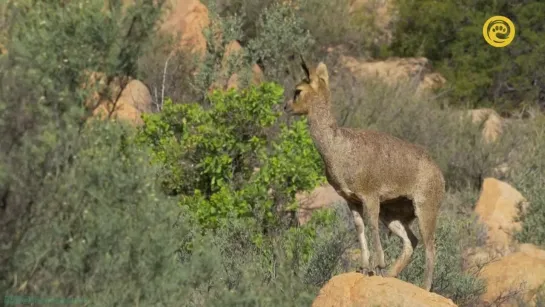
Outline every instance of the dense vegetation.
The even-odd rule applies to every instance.
[[[507,0],[493,1],[482,0],[478,1],[423,1],[397,0],[400,12],[399,21],[395,27],[395,36],[390,53],[400,56],[424,56],[435,62],[439,71],[445,75],[452,85],[451,99],[453,104],[462,104],[468,107],[474,107],[484,105],[492,106],[501,111],[510,111],[524,107],[545,107],[545,74],[542,55],[545,50],[545,33],[542,20],[545,13],[545,3],[538,1],[511,1]],[[487,19],[496,15],[506,16],[512,20],[516,28],[515,40],[506,48],[494,48],[488,45],[482,37],[482,27]]]
[[[138,5],[126,8],[118,1],[52,1],[21,0],[0,4],[0,42],[8,52],[0,55],[0,279],[0,293],[46,297],[84,297],[90,306],[170,306],[183,304],[189,306],[308,306],[322,284],[335,274],[352,269],[355,264],[347,252],[357,245],[352,223],[344,205],[316,212],[309,223],[298,227],[294,214],[296,191],[309,190],[324,180],[322,164],[309,136],[304,119],[286,118],[281,111],[284,95],[290,95],[291,85],[301,77],[294,54],[303,53],[310,59],[324,58],[330,67],[337,67],[335,55],[325,52],[326,47],[340,43],[348,44],[348,51],[360,56],[375,55],[425,56],[434,61],[453,87],[450,95],[437,98],[415,95],[412,84],[392,88],[376,82],[361,83],[340,67],[331,79],[336,114],[342,125],[383,130],[427,147],[446,175],[448,190],[437,231],[438,257],[433,291],[453,299],[459,306],[473,305],[484,286],[473,272],[463,272],[462,250],[482,244],[483,234],[471,213],[484,177],[492,175],[503,161],[511,166],[501,178],[516,186],[531,202],[530,213],[525,219],[518,240],[545,246],[545,197],[540,189],[545,183],[545,128],[543,116],[510,122],[498,143],[483,144],[479,129],[457,115],[460,104],[471,106],[489,105],[510,109],[536,102],[542,80],[543,18],[545,7],[539,1],[474,1],[456,5],[459,1],[429,1],[425,12],[413,1],[399,0],[400,16],[391,45],[379,45],[381,33],[363,13],[350,16],[348,0],[332,5],[330,1],[302,0],[292,7],[273,0],[263,1],[258,7],[253,0],[208,1],[213,28],[223,32],[220,41],[208,30],[208,47],[203,61],[196,63],[188,54],[178,53],[171,57],[171,70],[165,82],[162,67],[170,52],[169,39],[156,32],[163,1],[135,1]],[[104,73],[110,81],[123,76],[144,80],[151,88],[164,84],[164,97],[154,96],[157,112],[144,115],[144,127],[136,128],[117,122],[89,120],[90,114],[84,104],[100,86],[81,88],[91,70]],[[235,38],[244,46],[243,56],[229,59],[229,74],[234,71],[250,72],[250,64],[259,63],[269,82],[248,87],[249,74],[241,73],[242,90],[207,92],[213,82],[225,74],[220,65],[226,45]],[[514,19],[519,36],[509,48],[493,49],[485,44],[480,33],[486,15],[505,14]],[[423,274],[423,249],[418,246],[414,260],[400,278],[419,285]],[[400,253],[399,239],[382,236],[388,260]]]

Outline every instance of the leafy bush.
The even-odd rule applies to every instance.
[[[297,15],[292,6],[275,1],[265,4],[260,2],[258,6],[251,2],[238,1],[205,1],[209,10],[210,26],[202,31],[208,45],[202,57],[179,51],[172,55],[171,49],[158,41],[158,46],[151,50],[159,49],[161,52],[154,51],[147,53],[142,62],[146,63],[146,70],[142,69],[142,73],[153,85],[153,90],[161,93],[161,98],[169,97],[176,101],[207,103],[207,95],[211,89],[223,88],[231,76],[236,72],[238,88],[245,88],[252,82],[252,66],[257,63],[261,68],[268,79],[280,83],[284,82],[294,55],[301,51],[306,51],[313,43],[313,39],[302,27],[302,21]],[[234,42],[240,43],[244,49],[228,54],[228,46]],[[179,80],[186,86],[182,89],[179,85]],[[163,85],[166,95],[162,94]],[[159,104],[164,103],[163,98]]]
[[[206,32],[208,47],[203,63],[195,63],[184,53],[172,57],[166,83],[162,81],[169,52],[153,34],[161,6],[138,0],[136,6],[123,7],[119,2],[92,1],[48,2],[15,1],[0,5],[1,23],[0,40],[10,55],[0,55],[0,230],[0,291],[15,295],[85,297],[91,306],[124,305],[246,306],[309,306],[319,288],[333,275],[346,270],[339,265],[346,249],[357,240],[347,210],[319,210],[305,226],[292,227],[295,192],[310,189],[324,179],[321,161],[308,134],[305,119],[285,123],[280,111],[283,90],[272,82],[238,91],[206,93],[214,82],[257,61],[268,77],[285,84],[293,55],[312,52],[310,47],[347,41],[355,49],[374,40],[376,33],[358,36],[370,20],[348,19],[348,6],[310,0],[298,2],[299,7],[268,0],[262,8],[247,0],[227,0],[218,13],[211,7],[212,26]],[[342,70],[331,82],[341,124],[382,130],[428,147],[446,174],[449,190],[437,233],[438,256],[433,290],[467,306],[483,291],[482,283],[461,268],[461,251],[483,239],[470,216],[481,180],[506,160],[511,168],[506,177],[531,201],[530,214],[525,217],[519,240],[544,245],[543,219],[543,165],[538,158],[544,144],[541,118],[509,126],[498,144],[483,145],[479,129],[449,107],[438,105],[441,101],[412,95],[415,87],[401,86],[391,89],[375,83],[357,84]],[[496,2],[498,11],[514,12],[519,36],[508,49],[486,49],[479,32],[482,18],[492,7],[486,2],[452,8],[448,2],[434,3],[427,17],[408,1],[401,6],[403,17],[397,32],[398,41],[391,48],[396,54],[415,55],[422,45],[423,54],[435,60],[454,85],[454,97],[482,103],[508,93],[511,100],[531,100],[539,91],[541,76],[539,66],[540,35],[538,22],[543,6],[536,2],[508,7],[505,1]],[[90,114],[82,107],[90,92],[79,87],[89,71],[105,72],[107,78],[138,77],[149,83],[160,113],[144,115],[145,126],[136,133],[126,126],[99,121],[83,124]],[[424,249],[418,247],[413,261],[400,278],[417,284],[423,279]],[[234,39],[240,41],[246,52],[231,60],[223,70],[225,46]],[[399,239],[382,237],[387,256],[391,261],[400,253]],[[450,31],[457,24],[463,24],[461,31]],[[448,38],[437,46],[437,37]],[[428,17],[435,21],[423,28]],[[493,66],[492,59],[505,64]]]
[[[317,47],[327,47],[337,45],[343,45],[348,51],[359,55],[374,56],[380,52],[382,41],[386,35],[383,31],[375,22],[376,12],[367,9],[367,6],[373,2],[370,1],[350,13],[351,5],[355,2],[350,0],[334,1],[306,0],[295,1],[300,8],[298,12],[303,20],[305,28],[308,29],[317,42]]]
[[[232,37],[240,42],[243,48],[243,63],[258,63],[267,79],[278,83],[285,87],[291,81],[293,61],[298,59],[298,54],[312,54],[312,49],[315,45],[315,38],[305,29],[304,22],[300,13],[297,9],[298,5],[289,1],[268,0],[259,2],[242,0],[227,0],[225,1],[206,1],[210,9],[212,19],[221,24],[227,24],[226,31],[237,33]]]
[[[256,37],[249,40],[247,46],[252,60],[263,65],[266,76],[279,78],[277,82],[280,82],[290,68],[290,59],[297,58],[298,54],[305,54],[313,46],[315,42],[309,32],[304,29],[302,19],[290,4],[274,4],[269,8],[265,8],[260,15],[257,25],[257,33]]]
[[[337,211],[325,210],[313,216],[309,222],[300,228],[284,228],[272,235],[265,236],[262,243],[254,244],[252,229],[241,220],[231,220],[218,231],[216,236],[210,237],[212,241],[210,245],[218,248],[221,254],[219,270],[214,272],[214,287],[194,292],[201,306],[294,306],[309,305],[315,297],[320,285],[338,271],[337,265],[342,254],[349,245],[348,236],[352,234],[347,229]]]
[[[73,162],[60,173],[47,175],[44,179],[44,187],[33,205],[31,224],[16,234],[16,244],[12,250],[8,267],[9,275],[3,286],[11,285],[11,294],[47,297],[72,296],[85,298],[95,306],[138,303],[148,305],[160,302],[169,305],[184,299],[177,286],[181,272],[175,252],[181,241],[189,232],[186,224],[179,220],[180,211],[174,203],[165,199],[155,187],[155,171],[148,162],[147,153],[140,148],[127,142],[130,137],[129,131],[118,125],[98,122],[90,125],[70,143],[74,148]]]
[[[522,228],[521,232],[517,233],[517,239],[522,242],[532,243],[545,248],[545,205],[545,198],[541,188],[545,183],[545,163],[541,153],[544,152],[545,137],[544,120],[542,116],[534,119],[523,122],[518,121],[512,125],[518,138],[522,139],[522,145],[516,151],[509,163],[510,168],[506,178],[529,202],[528,210],[525,215],[521,217],[522,222]]]
[[[174,104],[167,101],[162,112],[144,116],[145,126],[141,133],[140,142],[150,144],[154,150],[153,158],[164,166],[161,178],[165,191],[172,195],[182,195],[181,203],[190,208],[204,227],[215,228],[227,218],[250,217],[259,224],[271,222],[274,214],[273,209],[285,208],[293,203],[296,191],[313,188],[320,179],[321,161],[313,145],[304,121],[296,121],[289,128],[278,121],[281,112],[277,110],[282,97],[282,88],[270,83],[265,83],[257,87],[251,87],[240,92],[232,90],[227,92],[216,91],[209,97],[210,106],[206,108],[198,104]]]
[[[312,244],[304,255],[310,255],[306,264],[306,270],[303,279],[305,283],[321,287],[335,275],[345,272],[345,270],[340,263],[343,257],[356,238],[354,229],[350,227],[351,225],[350,221],[347,217],[352,215],[346,211],[346,205],[342,204],[332,208],[321,209],[314,212],[308,224],[306,224],[304,229],[314,235]]]
[[[70,215],[70,202],[81,201],[78,197],[93,197],[81,191],[76,194],[61,194],[73,183],[62,180],[74,180],[70,173],[77,162],[79,133],[90,114],[83,106],[93,89],[82,89],[81,84],[88,80],[88,72],[103,72],[109,80],[117,76],[133,76],[137,70],[137,59],[154,28],[155,22],[159,16],[161,1],[157,1],[157,6],[149,3],[123,9],[121,3],[113,1],[109,7],[104,7],[104,0],[83,1],[70,1],[37,2],[31,1],[11,1],[2,3],[3,21],[7,22],[6,45],[8,56],[0,56],[0,141],[0,200],[0,244],[2,248],[0,255],[0,283],[2,287],[14,286],[18,288],[27,280],[29,285],[40,285],[44,281],[53,282],[59,275],[53,276],[49,269],[58,268],[65,259],[47,258],[47,254],[35,255],[44,252],[51,253],[50,249],[38,250],[26,245],[30,250],[19,249],[20,244],[31,242],[37,244],[56,243],[53,239],[64,243],[66,233],[59,235],[72,227],[71,223],[79,217]],[[54,229],[54,225],[44,225],[37,223],[48,217],[58,222],[67,221],[68,225],[58,225],[59,229]],[[27,268],[20,267],[34,260],[37,272],[46,276],[31,275]],[[47,263],[47,269],[42,269],[44,258],[54,263]],[[95,187],[105,188],[95,182],[104,179],[94,177]],[[127,194],[127,190],[117,186],[112,188]],[[20,256],[22,263],[11,257],[16,254]],[[10,272],[14,265],[21,271]],[[125,195],[108,196],[124,199]],[[56,210],[49,213],[50,205]],[[53,285],[43,286],[44,291]],[[80,293],[85,292],[74,284]],[[55,217],[52,212],[62,212]],[[61,214],[66,209],[66,216]],[[40,233],[47,230],[51,233]]]
[[[252,0],[203,0],[202,2],[211,10],[213,10],[219,17],[224,18],[234,16],[239,16],[242,22],[241,29],[244,34],[243,40],[250,39],[256,37],[258,32],[257,27],[258,21],[261,16],[261,14],[265,8],[269,8],[276,3],[281,3],[277,0],[265,0],[257,2]]]
[[[185,50],[174,50],[175,45],[170,41],[173,37],[157,34],[152,44],[150,44],[138,61],[138,74],[141,81],[148,86],[153,100],[153,111],[160,111],[166,99],[170,98],[176,101],[200,101],[203,97],[202,93],[205,93],[205,88],[201,88],[197,80],[201,74],[195,74],[201,64],[198,57]]]

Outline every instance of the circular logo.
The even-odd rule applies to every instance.
[[[510,44],[513,40],[515,36],[515,27],[512,21],[506,17],[502,16],[493,16],[486,21],[483,27],[483,36],[487,43],[494,47],[504,47]]]

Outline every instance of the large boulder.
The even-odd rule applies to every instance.
[[[206,40],[202,32],[204,28],[208,27],[210,23],[207,7],[198,0],[167,0],[163,6],[164,12],[163,17],[159,20],[158,25],[161,32],[173,36],[178,39],[176,47],[200,55],[204,54],[206,50]],[[121,0],[123,14],[129,6],[135,5],[136,0]],[[105,0],[103,10],[107,11],[111,0]],[[154,0],[153,3],[157,4],[158,1]]]
[[[131,80],[123,89],[118,99],[116,100],[111,100],[104,102],[96,108],[93,114],[96,116],[110,116],[110,118],[120,119],[129,122],[134,125],[139,125],[143,124],[141,117],[141,113],[148,113],[152,111],[152,97],[146,85],[138,80]]]
[[[93,71],[85,71],[84,74],[85,79],[82,83],[81,88],[86,91],[89,91],[87,99],[84,104],[86,108],[93,111],[101,106],[106,104],[110,101],[116,99],[120,95],[121,91],[120,83],[121,84],[128,81],[118,77],[112,78],[114,79],[109,81],[105,73]]]
[[[211,30],[213,34],[213,39],[217,42],[221,42],[222,30],[219,24],[210,21],[208,8],[198,0],[169,0],[168,11],[165,18],[160,26],[160,30],[165,33],[179,37],[178,49],[197,55],[199,59],[203,59],[207,49],[207,41],[203,31],[207,28]],[[240,72],[228,72],[228,59],[242,54],[242,46],[236,41],[232,41],[226,44],[221,65],[220,77],[210,86],[209,90],[237,88],[240,86]],[[251,71],[251,84],[260,84],[263,80],[263,72],[257,64],[253,64]]]
[[[478,125],[482,125],[482,129],[483,139],[488,143],[496,141],[501,134],[503,130],[503,120],[497,112],[492,109],[488,108],[483,108],[479,109],[469,110],[469,116],[470,114],[473,123]]]
[[[214,81],[209,90],[220,89],[226,90],[231,88],[238,89],[240,86],[240,71],[230,71],[230,61],[234,61],[235,65],[236,63],[243,64],[239,62],[242,58],[243,54],[243,49],[238,41],[235,40],[230,42],[226,45],[221,64],[221,69],[219,73],[219,77]],[[262,82],[264,78],[261,68],[256,63],[252,66],[250,84],[258,84]]]
[[[203,30],[210,25],[210,22],[207,7],[198,0],[171,0],[166,2],[168,3],[166,16],[160,26],[160,30],[165,33],[179,37],[179,47],[184,50],[200,55],[204,55],[207,45]]]
[[[87,72],[85,81],[82,85],[82,89],[90,91],[88,98],[84,105],[92,112],[94,118],[104,118],[119,119],[127,121],[134,125],[141,125],[143,122],[141,118],[141,114],[151,112],[153,100],[148,88],[145,84],[138,80],[125,78],[115,78],[108,83],[105,74],[98,72]]]
[[[486,292],[481,296],[481,301],[488,306],[519,306],[517,299],[521,299],[530,306],[535,306],[535,300],[540,288],[545,282],[545,251],[531,244],[523,244],[518,248],[518,252],[508,255],[496,261],[493,261],[483,267],[479,275],[486,282],[487,288]]]
[[[432,70],[431,62],[426,58],[391,58],[379,61],[375,60],[359,59],[354,57],[341,55],[339,60],[341,64],[357,77],[364,79],[373,80],[379,79],[389,85],[394,86],[399,83],[406,82],[417,82],[417,92],[421,92],[442,87],[446,83],[446,79]]]
[[[521,226],[520,222],[516,221],[517,217],[524,214],[528,205],[527,201],[520,192],[507,183],[501,181],[494,178],[485,178],[482,187],[481,193],[474,211],[478,216],[480,220],[487,227],[487,248],[494,251],[497,255],[504,255],[508,253],[512,250],[514,245],[513,232],[519,230]]]
[[[299,224],[302,225],[306,223],[310,218],[313,212],[316,210],[329,207],[337,202],[341,202],[345,203],[345,200],[334,190],[332,186],[328,184],[323,184],[325,185],[320,186],[309,192],[303,192],[296,194],[296,199],[299,203],[299,207],[296,214]]]
[[[409,306],[413,307],[418,306],[431,306],[435,307],[448,306],[456,306],[451,300],[434,293],[429,292],[415,285],[400,280],[396,278],[386,278],[378,276],[369,277],[359,273],[352,272],[335,276],[321,289],[317,297],[313,302],[312,307],[330,307],[375,306]]]

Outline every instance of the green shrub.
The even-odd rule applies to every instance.
[[[146,71],[141,72],[152,82],[155,89],[160,88],[161,98],[169,97],[176,101],[193,101],[201,103],[207,103],[209,89],[226,86],[228,78],[236,72],[238,88],[245,88],[251,83],[253,74],[252,66],[258,63],[267,79],[281,84],[286,81],[286,74],[289,70],[294,56],[301,52],[307,52],[309,48],[313,46],[314,41],[308,32],[304,30],[301,19],[292,6],[273,0],[266,3],[260,2],[259,5],[243,0],[232,1],[205,1],[209,11],[210,26],[203,30],[207,45],[203,57],[195,61],[190,55],[179,52],[174,56],[152,52],[147,55],[144,61],[149,65],[156,63],[157,67],[151,67]],[[235,41],[240,43],[244,49],[226,57],[227,45]],[[179,78],[186,85],[185,92],[180,92],[179,83],[173,84],[172,78]],[[162,88],[164,84],[167,95],[162,95]],[[168,74],[169,68],[174,71]],[[165,99],[161,99],[161,106]]]
[[[81,273],[81,267],[62,268],[69,261],[84,261],[80,259],[64,259],[74,254],[65,254],[62,249],[83,209],[73,203],[82,202],[81,206],[94,202],[93,197],[120,199],[119,204],[129,202],[126,198],[135,196],[109,194],[114,190],[123,194],[136,192],[129,186],[101,186],[106,180],[100,177],[100,171],[91,172],[90,177],[82,181],[93,186],[78,185],[73,173],[80,173],[88,161],[78,160],[78,153],[98,164],[105,163],[104,157],[115,158],[112,152],[102,156],[89,148],[91,140],[84,142],[80,133],[89,114],[83,107],[92,89],[81,89],[89,71],[105,72],[107,78],[112,79],[117,76],[135,76],[138,58],[154,29],[162,1],[157,1],[157,6],[147,2],[127,9],[123,12],[121,3],[115,1],[104,11],[104,0],[88,1],[9,1],[2,4],[3,21],[8,29],[5,44],[9,54],[0,56],[0,151],[0,200],[0,244],[2,248],[0,255],[0,292],[9,287],[14,291],[27,281],[26,293],[41,291],[55,293],[84,293],[81,278],[89,276],[73,276]],[[51,225],[44,224],[47,218],[51,218]],[[95,268],[93,263],[85,270]],[[79,240],[83,233],[76,232]],[[79,249],[85,246],[78,242]],[[36,268],[33,275],[31,266]]]
[[[529,206],[525,215],[520,218],[523,222],[521,232],[517,233],[517,239],[522,242],[532,243],[545,248],[545,205],[545,198],[541,189],[545,183],[545,163],[543,157],[543,153],[545,149],[545,133],[543,116],[523,122],[518,121],[512,129],[515,130],[516,136],[521,139],[523,145],[519,147],[513,155],[509,162],[509,171],[507,177],[507,181],[520,191],[523,196],[528,200]]]
[[[348,222],[345,205],[341,204],[332,208],[321,209],[313,213],[312,217],[308,224],[305,224],[307,230],[311,231],[316,236],[308,253],[309,257],[305,267],[305,273],[303,276],[303,281],[308,284],[321,287],[335,275],[346,272],[341,266],[341,261],[346,252],[351,246],[355,237],[355,233]]]
[[[228,32],[233,32],[234,28],[237,34],[235,38],[239,41],[243,48],[243,63],[252,65],[256,63],[260,66],[267,80],[286,86],[291,80],[294,60],[298,61],[298,53],[313,54],[312,49],[315,45],[315,39],[305,27],[303,19],[296,5],[285,1],[271,0],[257,2],[244,0],[206,1],[210,8],[212,19],[221,24],[226,24]],[[250,75],[247,64],[244,75]]]
[[[375,24],[376,13],[366,8],[373,0],[350,12],[351,5],[354,1],[345,0],[339,1],[301,0],[296,2],[299,7],[298,13],[303,20],[305,28],[308,29],[317,42],[317,47],[326,47],[339,45],[343,45],[350,52],[358,55],[375,56],[380,52],[382,41],[386,34]]]
[[[296,121],[289,128],[278,121],[281,112],[277,110],[282,97],[282,88],[270,83],[265,83],[257,87],[251,87],[242,91],[215,92],[209,97],[210,106],[206,108],[198,104],[173,104],[167,101],[162,112],[144,116],[145,126],[141,131],[140,142],[152,145],[154,160],[163,165],[162,184],[168,194],[181,196],[181,204],[189,207],[203,226],[214,228],[227,218],[247,217],[261,225],[271,222],[274,216],[274,209],[285,208],[293,204],[296,191],[313,188],[321,178],[321,161],[312,143],[304,120]]]
[[[201,100],[206,100],[206,94],[210,88],[215,83],[226,84],[227,80],[234,72],[238,72],[238,79],[239,87],[244,87],[249,83],[250,75],[248,72],[250,67],[246,54],[246,50],[232,54],[225,58],[227,45],[233,41],[240,40],[244,35],[241,30],[242,20],[240,16],[232,16],[220,17],[215,11],[213,6],[209,11],[209,17],[211,21],[211,25],[202,31],[206,39],[207,47],[204,58],[198,63],[198,71],[194,79],[193,85],[201,94]]]
[[[425,1],[397,0],[396,4],[399,9],[399,16],[394,34],[394,40],[390,49],[392,54],[398,56],[425,56],[434,62],[436,67],[448,80],[451,88],[451,102],[458,105],[462,104],[468,107],[474,107],[490,105],[508,111],[525,106],[543,103],[540,94],[544,89],[543,60],[540,55],[545,47],[545,35],[541,21],[545,15],[545,4],[539,1],[451,1]],[[486,43],[482,34],[482,28],[487,19],[497,15],[507,16],[515,23],[516,35],[512,43],[504,48],[494,48]]]
[[[152,305],[160,302],[164,305],[171,305],[185,298],[177,285],[182,274],[175,252],[190,231],[179,217],[181,212],[174,202],[163,197],[155,184],[156,170],[150,166],[147,152],[130,143],[131,131],[117,124],[97,122],[87,126],[81,134],[66,134],[58,141],[73,147],[73,162],[58,173],[47,174],[43,181],[43,186],[32,206],[30,224],[16,232],[9,262],[5,268],[9,273],[1,285],[12,295],[25,295],[43,297],[78,297],[86,299],[92,306],[139,304]]]
[[[281,2],[277,0],[263,0],[258,2],[251,0],[204,0],[203,3],[211,10],[212,10],[222,18],[234,16],[239,16],[242,22],[241,29],[244,34],[242,38],[244,41],[256,37],[258,32],[257,28],[259,17],[260,19],[262,13],[265,8],[269,8],[274,4]]]
[[[298,59],[298,55],[307,53],[315,44],[315,40],[303,26],[303,21],[293,7],[288,4],[274,4],[269,8],[265,8],[261,13],[257,25],[257,36],[248,41],[246,47],[248,48],[252,61],[263,65],[265,75],[280,83],[282,79],[286,77],[285,73],[290,71],[292,58]]]
[[[157,33],[152,43],[148,45],[146,49],[138,61],[138,79],[148,86],[152,99],[153,111],[160,111],[166,99],[170,98],[176,101],[200,101],[206,89],[205,87],[201,88],[201,84],[197,81],[203,77],[199,74],[195,74],[200,64],[198,56],[183,49],[179,50],[174,49],[177,41],[172,42],[174,37]]]
[[[350,244],[348,237],[352,234],[338,215],[338,211],[324,210],[312,216],[309,222],[300,228],[284,228],[271,235],[264,236],[262,243],[254,244],[252,229],[240,220],[233,220],[223,225],[217,235],[211,238],[213,246],[217,246],[221,254],[220,270],[216,271],[214,280],[221,280],[213,288],[196,294],[203,306],[293,306],[310,305],[323,282],[329,280],[333,274],[338,273],[338,263],[344,251]]]

